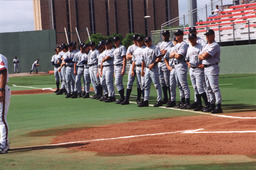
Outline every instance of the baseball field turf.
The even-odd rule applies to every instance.
[[[256,153],[248,155],[246,154],[190,154],[140,154],[103,152],[91,150],[86,151],[77,149],[77,147],[83,147],[84,143],[77,143],[65,145],[50,145],[56,137],[65,135],[67,133],[71,134],[76,131],[89,129],[96,129],[95,134],[98,127],[133,122],[144,122],[157,119],[161,120],[181,117],[202,116],[195,112],[190,112],[186,110],[173,110],[149,107],[145,108],[138,108],[134,103],[127,106],[122,106],[112,103],[105,103],[90,99],[67,99],[63,96],[57,96],[52,93],[40,94],[12,95],[9,113],[7,117],[10,129],[9,134],[10,134],[11,150],[8,154],[0,155],[0,169],[256,169]],[[225,115],[233,115],[237,112],[244,112],[247,117],[246,113],[249,112],[252,119],[250,123],[250,130],[256,130],[256,74],[242,74],[238,75],[220,75],[220,88],[223,100],[223,109]],[[10,78],[9,85],[12,91],[48,88],[55,88],[53,75],[45,76],[20,77]],[[152,85],[150,103],[153,104],[156,99],[156,94],[155,89]],[[194,98],[190,82],[191,100]],[[132,94],[136,96],[136,87],[134,86]],[[157,142],[156,136],[150,143]],[[78,136],[68,139],[72,142]],[[125,85],[127,77],[124,77]],[[172,130],[166,128],[166,132]],[[189,124],[194,122],[184,122]],[[256,142],[255,137],[252,142]],[[179,94],[177,90],[177,99]],[[206,118],[211,115],[205,115]],[[89,145],[94,142],[89,142]]]

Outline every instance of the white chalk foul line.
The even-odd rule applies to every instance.
[[[47,90],[56,91],[52,88],[41,88],[29,86],[21,86],[13,84],[12,85],[13,87],[17,87],[26,88],[34,89]]]
[[[256,117],[245,117],[231,116],[220,114],[213,114],[205,112],[193,111],[194,110],[181,109],[169,107],[161,106],[159,107],[157,108],[159,108],[171,110],[177,110],[187,112],[195,113],[204,115],[208,115],[213,116],[225,118],[236,119],[246,119],[244,120],[250,119],[254,119],[252,120],[256,119]],[[154,105],[150,104],[149,105],[150,107],[154,107]],[[130,103],[134,104],[138,104],[135,102],[130,102]]]
[[[74,144],[84,144],[92,142],[107,141],[116,140],[127,139],[143,137],[156,136],[174,134],[239,134],[252,133],[256,133],[256,130],[242,131],[202,131],[205,129],[201,128],[200,129],[190,130],[186,130],[170,132],[166,132],[149,134],[134,135],[117,137],[113,138],[105,138],[88,140],[78,141],[67,142],[52,144],[40,145],[32,146],[28,146],[20,148],[12,148],[12,150],[24,149],[42,147],[61,146],[69,145]]]

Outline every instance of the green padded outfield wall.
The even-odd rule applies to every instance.
[[[0,53],[8,58],[8,62],[9,72],[13,74],[13,65],[12,61],[15,56],[17,56],[20,62],[19,67],[19,72],[29,72],[31,68],[32,63],[38,58],[40,63],[39,70],[41,72],[47,72],[50,70],[54,70],[50,63],[51,58],[54,53],[54,50],[56,46],[56,39],[55,30],[44,30],[42,31],[17,32],[11,33],[0,33]]]
[[[221,55],[220,70],[220,74],[227,74],[246,73],[256,73],[256,46],[255,44],[253,45],[245,45],[233,46],[229,46],[221,47]]]

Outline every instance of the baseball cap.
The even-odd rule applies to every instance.
[[[151,37],[146,37],[145,40],[145,42],[150,42],[151,41]]]
[[[111,39],[107,39],[105,42],[105,45],[113,43],[112,42],[112,40]]]
[[[85,44],[81,47],[84,49],[90,46],[88,45],[90,44]]]
[[[138,34],[134,34],[132,37],[133,40],[137,40],[137,39],[139,35]]]
[[[193,33],[196,32],[196,28],[194,27],[190,27],[189,29],[189,33]]]
[[[195,33],[192,33],[188,34],[188,39],[193,39],[197,37]]]
[[[68,47],[73,46],[73,43],[71,42],[67,45]]]
[[[138,36],[137,39],[137,41],[140,41],[138,42],[143,41],[143,37],[142,36]]]
[[[80,43],[79,46],[79,47],[83,47],[85,44],[84,43]]]
[[[203,35],[214,35],[214,33],[215,35],[214,30],[210,29]]]
[[[183,31],[179,29],[180,30],[177,30],[174,34],[175,36],[184,35]]]
[[[89,45],[91,46],[95,46],[96,45],[95,42],[90,42]]]
[[[170,35],[170,32],[168,30],[164,30],[163,32],[162,30],[162,35]]]
[[[114,42],[116,42],[120,40],[121,39],[117,36],[116,35],[113,39]]]
[[[105,41],[103,40],[99,42],[98,47],[105,45]]]

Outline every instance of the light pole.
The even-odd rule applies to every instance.
[[[146,36],[148,36],[148,30],[149,26],[148,28],[149,23],[150,22],[148,22],[151,17],[149,16],[144,16],[144,18],[146,21]]]

